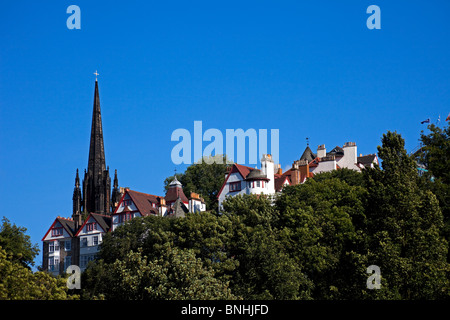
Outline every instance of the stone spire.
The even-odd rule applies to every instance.
[[[79,172],[77,168],[76,172],[75,185],[73,195],[73,215],[82,213],[81,212],[81,206],[82,200],[80,184]]]
[[[95,84],[94,102],[92,120],[91,131],[90,144],[88,166],[88,172],[90,171],[97,174],[102,172],[106,169],[104,147],[103,135],[101,114],[99,94],[98,87],[98,81],[96,81]]]
[[[101,113],[98,85],[98,81],[96,79],[95,84],[94,100],[91,130],[90,145],[88,163],[88,169],[84,176],[83,185],[83,207],[84,211],[89,213],[92,212],[96,213],[109,214],[111,209],[110,205],[111,185],[111,180],[109,174],[109,170],[106,168],[103,135]]]
[[[118,185],[117,168],[115,171],[114,177],[113,188],[111,198],[111,207],[113,213],[115,209],[120,200],[122,195],[120,192],[119,183]]]

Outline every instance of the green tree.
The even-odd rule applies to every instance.
[[[302,271],[301,267],[290,255],[281,241],[279,230],[274,227],[278,222],[279,218],[270,198],[254,195],[244,195],[229,198],[223,202],[223,216],[228,218],[231,222],[231,228],[232,232],[227,249],[230,253],[240,264],[231,272],[232,276],[230,280],[232,291],[246,299],[311,299],[312,282]]]
[[[92,265],[87,271],[87,285],[91,290],[85,292],[85,297],[99,297],[111,300],[170,300],[199,299],[203,300],[220,299],[235,299],[227,284],[215,278],[213,270],[204,266],[201,259],[197,258],[192,250],[186,249],[173,248],[168,244],[164,244],[160,257],[151,259],[142,254],[142,250],[128,252],[122,261],[118,259],[111,263],[105,263],[103,259]]]
[[[3,217],[2,222],[0,229],[0,245],[10,256],[12,261],[20,263],[23,266],[29,268],[34,265],[34,260],[35,256],[39,253],[38,244],[32,244],[29,236],[25,234],[27,229],[23,227],[16,226],[15,224],[11,224],[9,220],[5,217]]]
[[[304,272],[314,282],[313,299],[363,299],[367,276],[364,275],[365,249],[366,238],[364,232],[366,221],[364,204],[366,193],[365,188],[358,186],[352,186],[330,175],[326,175],[318,181],[311,179],[304,184],[286,187],[277,200],[276,205],[279,212],[279,224],[284,246]]]
[[[447,276],[450,267],[446,261],[447,249],[447,242],[441,235],[443,228],[443,217],[437,199],[432,192],[419,188],[415,161],[412,156],[408,155],[404,147],[404,140],[398,133],[388,131],[382,138],[382,145],[378,147],[379,156],[382,161],[383,170],[375,169],[365,171],[365,178],[368,192],[368,200],[366,212],[368,224],[367,229],[369,240],[369,247],[368,261],[380,267],[384,284],[386,296],[397,299],[434,299],[448,297],[449,282]]]
[[[421,135],[421,141],[423,144],[422,152],[418,154],[420,160],[427,168],[434,177],[441,180],[444,184],[450,185],[450,124],[443,128],[430,124],[428,128],[430,132],[426,135],[422,130]]]
[[[314,175],[312,180],[319,182],[330,179],[335,178],[345,182],[351,186],[364,186],[364,180],[362,175],[358,172],[354,170],[346,168],[340,168],[342,169],[326,172],[322,172]]]
[[[65,278],[60,277],[56,278],[45,272],[37,272],[33,273],[29,268],[23,266],[22,263],[18,262],[13,254],[9,254],[0,246],[0,300],[58,300],[77,299],[78,295],[68,295],[68,291]]]
[[[428,126],[430,132],[426,135],[422,130],[421,139],[423,145],[422,149],[416,153],[417,161],[425,165],[428,171],[420,180],[421,188],[429,190],[435,194],[438,200],[443,215],[444,223],[444,235],[447,241],[450,242],[450,124],[443,128],[438,127],[432,124]],[[450,255],[447,255],[447,261],[450,261]]]

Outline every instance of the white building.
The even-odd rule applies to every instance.
[[[288,178],[277,173],[274,172],[280,167],[274,164],[273,160],[270,154],[264,154],[261,159],[261,169],[254,168],[237,164],[233,164],[229,169],[226,175],[225,181],[218,194],[219,208],[221,208],[222,203],[227,196],[235,196],[241,194],[257,194],[272,195],[281,190],[282,186],[290,183]]]
[[[222,208],[222,202],[229,196],[235,196],[241,194],[254,194],[273,195],[278,192],[286,185],[293,185],[304,183],[306,179],[312,177],[316,174],[346,168],[360,172],[364,167],[373,167],[378,164],[378,157],[374,154],[357,156],[357,147],[355,142],[346,142],[342,148],[337,146],[329,152],[326,151],[325,145],[318,146],[317,153],[313,153],[311,149],[307,146],[299,160],[294,161],[291,168],[284,173],[282,171],[279,164],[274,164],[271,155],[263,155],[261,162],[261,169],[253,168],[237,164],[233,164],[229,169],[226,175],[224,184],[218,194],[219,210]]]

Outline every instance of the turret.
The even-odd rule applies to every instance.
[[[275,193],[275,186],[274,181],[275,165],[271,155],[269,154],[263,154],[261,161],[261,171],[263,175],[265,175],[268,180],[268,184],[267,191],[269,193]]]

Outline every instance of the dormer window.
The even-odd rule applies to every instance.
[[[97,230],[97,225],[94,221],[93,223],[87,223],[86,226],[86,231],[92,231]]]
[[[239,181],[235,182],[231,182],[229,185],[229,188],[230,192],[234,192],[242,190],[241,189],[241,182]]]
[[[58,236],[64,235],[63,234],[63,228],[61,227],[57,227],[59,228],[53,228],[52,231],[52,235],[53,237]]]

